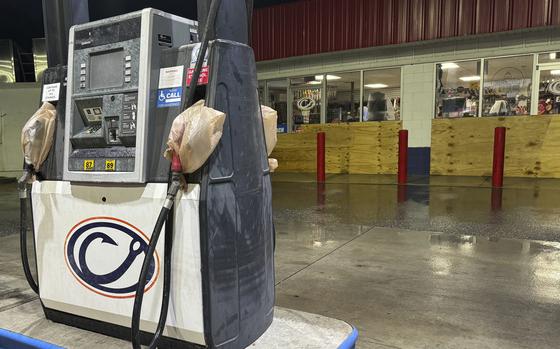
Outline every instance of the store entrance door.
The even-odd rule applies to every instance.
[[[537,101],[531,111],[531,114],[535,115],[560,114],[560,64],[554,63],[556,64],[543,64],[537,65],[536,74],[535,86],[539,87],[533,89],[533,100]]]
[[[288,105],[290,109],[288,113],[289,117],[289,130],[297,132],[303,125],[310,124],[317,124],[321,123],[321,113],[322,91],[321,85],[317,87],[291,87],[289,94],[289,98]]]

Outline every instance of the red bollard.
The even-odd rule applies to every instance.
[[[502,209],[502,204],[503,200],[502,196],[503,192],[503,190],[504,189],[495,187],[491,189],[491,207],[492,211],[498,211]]]
[[[407,184],[407,177],[408,155],[408,130],[399,130],[399,137],[398,160],[398,184]]]
[[[405,203],[407,200],[407,186],[405,185],[398,185],[397,188],[397,203]]]
[[[322,210],[325,206],[326,200],[326,184],[323,182],[318,182],[317,185],[317,195],[316,199],[317,203],[317,207]]]
[[[505,148],[506,128],[504,127],[495,127],[494,142],[493,162],[492,181],[492,187],[503,187],[504,167]]]
[[[317,135],[317,182],[324,183],[326,178],[325,171],[325,132],[318,132]]]

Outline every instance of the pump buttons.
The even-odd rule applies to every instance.
[[[83,89],[86,87],[86,63],[81,63],[80,66],[80,88]]]
[[[124,79],[125,83],[130,83],[131,81],[131,57],[132,56],[129,55],[125,56],[124,73],[125,77]]]

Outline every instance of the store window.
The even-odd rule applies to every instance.
[[[482,113],[483,116],[498,116],[521,115],[528,115],[530,111],[530,105],[531,87],[533,68],[533,56],[523,56],[487,59],[484,64],[483,100]]]
[[[559,66],[543,67],[539,67],[539,98],[537,108],[537,112],[539,115],[554,114],[560,114],[560,64]]]
[[[560,52],[552,52],[548,53],[543,53],[538,55],[538,99],[536,107],[537,114],[541,115],[552,114],[560,114]]]
[[[360,72],[353,72],[349,73],[345,73],[327,74],[327,96],[328,100],[326,120],[327,123],[355,122],[360,120],[360,84],[361,76]]]
[[[311,76],[290,79],[290,89],[292,96],[292,127],[295,132],[300,129],[302,125],[311,124],[317,124],[321,123],[322,82],[324,75],[315,75]]]
[[[478,116],[480,79],[480,60],[474,61],[452,62],[436,64],[436,118],[449,118]]]
[[[550,53],[545,53],[539,54],[538,58],[538,62],[539,64],[548,63],[560,63],[560,52],[548,52]]]
[[[362,113],[362,121],[369,121],[400,120],[400,98],[401,68],[394,68],[392,69],[384,69],[380,70],[364,71],[364,77],[363,88],[364,88]]]
[[[284,133],[288,131],[287,116],[287,79],[280,79],[276,80],[271,80],[267,81],[268,98],[267,102],[270,107],[276,110],[278,114],[277,129],[279,133]]]

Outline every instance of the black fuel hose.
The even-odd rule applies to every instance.
[[[174,172],[169,188],[166,202],[161,210],[155,225],[145,257],[139,279],[138,285],[136,291],[131,324],[131,340],[134,349],[141,349],[140,318],[145,285],[150,265],[164,222],[166,226],[166,235],[164,265],[164,282],[162,304],[157,327],[151,340],[149,346],[150,349],[155,348],[163,333],[165,327],[168,309],[170,294],[171,266],[171,252],[173,229],[173,215],[172,211],[174,198],[179,188],[178,172]],[[183,105],[183,111],[193,105],[196,88],[203,64],[209,42],[209,35],[210,29],[214,24],[220,2],[220,0],[212,0],[209,10],[206,23],[201,40],[201,46],[197,57],[197,61],[189,87],[189,93]]]
[[[172,194],[173,186],[170,189],[166,203],[162,208],[157,219],[143,263],[136,292],[133,310],[131,327],[133,348],[137,349],[141,349],[140,326],[140,317],[144,292],[147,276],[163,224],[166,224],[165,243],[164,268],[164,280],[162,302],[158,324],[148,348],[156,348],[157,344],[163,333],[167,317],[170,297],[171,269],[171,256],[173,237],[173,199],[177,193],[178,185]],[[171,196],[171,203],[167,203]]]
[[[27,193],[27,183],[26,185],[27,176],[24,180],[23,176],[18,184],[20,200],[20,251],[22,264],[25,276],[28,283],[32,290],[37,294],[39,294],[39,288],[38,284],[34,279],[30,268],[27,250],[27,200],[28,202]]]

